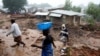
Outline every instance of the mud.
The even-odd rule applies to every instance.
[[[13,39],[12,35],[11,35],[7,37],[6,34],[7,33],[9,29],[7,28],[11,28],[8,26],[10,26],[10,22],[8,21],[12,18],[7,17],[7,15],[0,15],[0,23],[1,21],[0,28],[0,56],[41,56],[41,49],[35,48],[36,47],[31,47],[31,44],[33,44],[35,39],[38,38],[38,39],[35,43],[35,44],[40,45],[41,45],[44,38],[40,31],[36,29],[36,23],[40,21],[41,20],[34,19],[36,18],[32,19],[27,18],[23,19],[25,18],[19,19],[21,18],[17,19],[16,20],[16,21],[19,25],[22,31],[22,39],[24,43],[25,41],[26,47],[22,48],[24,47],[21,45],[18,47],[12,48],[11,46],[16,43],[13,40]],[[100,56],[100,31],[89,31],[83,30],[78,27],[79,28],[71,28],[73,27],[69,28],[68,26],[69,38],[70,40],[68,48],[69,46],[70,48],[70,56]],[[61,49],[63,45],[62,42],[59,41],[59,34],[60,30],[59,29],[55,30],[54,29],[52,30],[51,28],[51,33],[55,40],[55,45],[56,43],[57,48],[54,48],[54,56],[60,56],[60,49]]]
[[[33,44],[35,38],[40,37],[36,42],[35,44],[40,45],[42,44],[42,41],[44,37],[43,36],[41,33],[41,31],[36,30],[34,29],[35,30],[30,29],[26,29],[26,30],[21,32],[23,32],[22,38],[25,43],[26,43],[26,47],[24,47],[21,45],[18,47],[13,48],[10,46],[16,43],[13,41],[13,39],[12,35],[11,35],[7,37],[6,34],[8,31],[9,30],[3,30],[5,29],[2,30],[1,28],[0,32],[1,36],[0,34],[0,38],[3,42],[0,43],[0,56],[41,56],[41,49],[35,48],[36,47],[31,47],[31,44]],[[79,38],[77,39],[75,38],[71,46],[68,47],[71,47],[71,50],[69,51],[71,56],[100,56],[100,48],[99,50],[100,46],[100,39],[90,38]],[[56,56],[60,56],[60,49],[61,49],[63,45],[62,42],[58,41],[55,41],[55,43],[57,47],[58,48],[54,48],[54,55]]]

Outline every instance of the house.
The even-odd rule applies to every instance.
[[[54,25],[62,26],[60,25],[65,24],[67,24],[73,26],[79,26],[81,23],[81,16],[82,18],[85,14],[77,12],[65,10],[55,10],[51,11],[47,11],[41,12],[37,12],[33,15],[37,16],[35,17],[41,20],[43,20],[47,19],[52,21]]]
[[[34,14],[36,17],[36,18],[42,21],[48,19],[50,18],[48,18],[49,12],[37,12]]]
[[[58,17],[58,19],[56,18],[54,18],[56,16],[49,16],[52,18],[53,17],[53,22],[55,24],[59,24],[56,22],[61,22],[63,24],[64,23],[65,24],[77,26],[80,25],[81,17],[85,15],[85,14],[80,13],[72,11],[62,10],[54,10],[49,13],[53,14],[52,13],[58,14],[62,16]],[[54,21],[56,20],[55,19],[59,21],[55,22]],[[59,15],[55,15],[57,16]],[[60,23],[60,25],[61,25],[61,24]]]
[[[49,14],[49,18],[53,23],[54,25],[58,26],[62,24],[63,22],[62,18],[62,14],[52,13]]]
[[[0,8],[0,12],[3,13],[8,13],[8,9],[6,8]]]

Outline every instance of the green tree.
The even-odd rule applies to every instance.
[[[93,3],[89,3],[88,7],[86,11],[86,13],[90,15],[95,19],[97,19],[97,18],[100,14],[100,9],[99,5]]]
[[[70,10],[72,7],[72,2],[70,0],[66,0],[64,8],[66,10]]]
[[[97,22],[98,20],[100,23],[100,3],[99,6],[99,10],[98,8],[99,12],[97,13],[99,13],[97,18]]]
[[[25,5],[27,4],[27,0],[2,0],[4,7],[4,8],[8,8],[9,12],[14,13],[15,12],[19,12],[24,6]]]
[[[70,0],[66,0],[64,7],[65,10],[70,10],[78,12],[81,12],[81,7],[73,6],[72,8],[72,2]]]
[[[71,10],[73,11],[80,12],[81,12],[81,7],[75,6],[73,6]]]

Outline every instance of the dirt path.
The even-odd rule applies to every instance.
[[[22,31],[23,33],[22,38],[24,42],[25,42],[27,47],[23,48],[24,47],[20,45],[19,47],[14,47],[16,48],[9,47],[14,44],[16,43],[13,42],[13,38],[12,35],[11,35],[7,37],[6,38],[6,34],[8,30],[2,30],[1,28],[0,32],[1,36],[0,34],[0,39],[3,39],[1,40],[5,42],[0,43],[0,56],[41,56],[41,50],[37,48],[34,47],[34,48],[31,47],[31,43],[32,45],[33,43],[36,38],[40,37],[37,42],[35,44],[41,45],[42,43],[42,39],[44,38],[39,36],[42,36],[42,34],[40,34],[41,32],[37,30],[28,29],[24,31]],[[78,38],[76,43],[75,41],[73,45],[72,46],[71,54],[72,53],[71,55],[74,56],[78,56],[83,54],[87,54],[84,56],[97,56],[95,55],[100,56],[99,54],[100,52],[99,50],[100,46],[100,39],[90,38],[86,38],[80,37],[82,38]],[[60,56],[60,48],[62,48],[62,43],[59,41],[55,41],[55,43],[57,47],[58,48],[54,49],[54,55],[56,56]],[[94,55],[89,55],[93,52],[89,52],[89,51],[93,51],[94,53]],[[84,48],[81,46],[86,46],[90,48]],[[74,40],[76,40],[75,38]]]
[[[26,43],[26,47],[23,48],[23,46],[20,45],[19,47],[15,47],[15,48],[10,47],[11,45],[15,44],[15,42],[13,42],[13,38],[12,35],[8,36],[8,37],[6,37],[6,34],[8,30],[2,30],[1,28],[0,33],[1,35],[0,35],[0,39],[2,39],[2,41],[4,41],[4,43],[0,43],[0,56],[3,56],[4,55],[4,56],[41,56],[41,49],[36,48],[35,47],[33,48],[31,47],[31,44],[33,44],[35,39],[36,40],[38,38],[40,39],[40,41],[38,41],[35,44],[41,45],[42,44],[42,41],[41,41],[44,38],[39,36],[42,36],[42,34],[40,34],[41,32],[38,31],[36,30],[27,29],[26,31],[23,31],[23,35],[22,35],[22,38],[25,43]],[[58,52],[59,52],[59,48],[61,48],[62,47],[62,43],[58,41],[55,41],[56,45],[57,45],[57,47],[55,51],[55,55],[58,55],[58,54],[60,55]],[[56,52],[57,50],[58,52]],[[40,38],[39,38],[40,37]]]

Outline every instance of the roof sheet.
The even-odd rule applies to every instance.
[[[55,13],[50,13],[49,17],[50,16],[55,17],[61,17],[63,15]]]
[[[72,16],[76,15],[77,16],[84,16],[85,14],[72,11],[64,10],[55,10],[50,12],[57,13],[67,15]]]
[[[41,15],[45,16],[49,14],[49,12],[36,12],[35,15]]]

